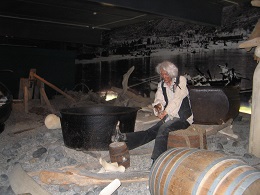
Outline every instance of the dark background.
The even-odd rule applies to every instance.
[[[14,71],[12,72],[0,72],[0,82],[4,83],[7,87],[12,93],[15,99],[18,97],[20,78],[28,78],[29,76],[30,69],[36,69],[36,74],[63,90],[68,89],[72,89],[74,85],[75,81],[75,58],[76,54],[72,51],[66,51],[46,49],[23,47],[15,46],[17,47],[7,46],[0,46],[0,70],[7,69]],[[51,97],[58,92],[45,85],[45,90],[49,97]]]

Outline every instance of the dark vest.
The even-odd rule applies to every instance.
[[[181,104],[180,108],[178,112],[178,114],[182,120],[187,120],[192,114],[189,98],[187,95],[183,100]],[[167,107],[168,103],[168,99],[166,91],[166,88],[164,86],[164,82],[162,82],[161,86],[164,98],[166,103],[165,108]],[[181,89],[179,86],[179,75],[176,79],[175,85]]]

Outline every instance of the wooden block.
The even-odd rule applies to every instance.
[[[185,147],[194,148],[207,149],[206,136],[206,132],[205,128],[201,128],[200,125],[197,125],[193,124],[186,129],[179,130],[170,132],[168,138],[167,148],[170,149],[170,148]]]

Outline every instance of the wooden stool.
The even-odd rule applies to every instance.
[[[184,129],[170,132],[168,138],[167,149],[181,147],[197,148],[202,149],[207,149],[206,134],[206,130],[199,125],[195,125],[193,124],[186,129]]]

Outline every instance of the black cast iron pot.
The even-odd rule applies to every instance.
[[[118,121],[120,121],[120,128],[121,132],[133,132],[135,127],[135,123],[137,112],[140,108],[138,107],[124,107],[116,106],[97,105],[93,106],[82,107],[63,109],[60,111],[61,115],[61,124],[63,137],[65,146],[75,149],[82,150],[108,150],[111,142],[111,137],[115,130]]]

